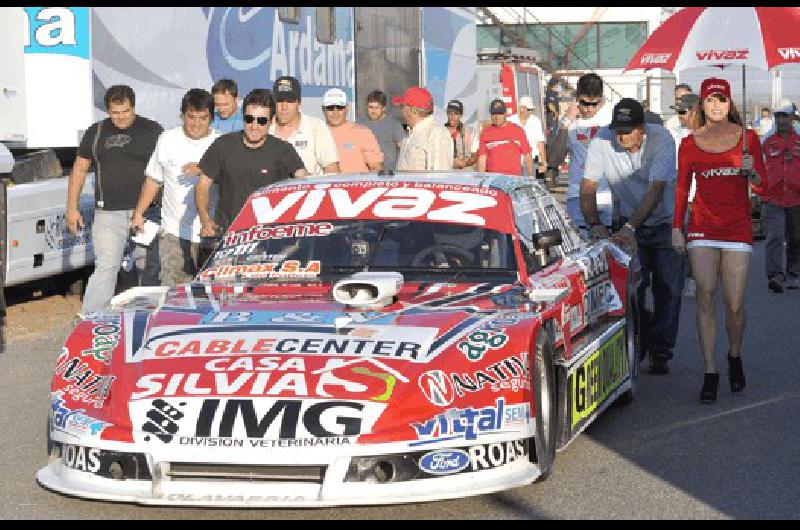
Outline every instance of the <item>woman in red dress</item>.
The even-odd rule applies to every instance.
[[[748,153],[743,152],[743,122],[731,98],[730,86],[726,80],[710,78],[701,83],[699,127],[689,136],[682,140],[679,150],[672,237],[674,249],[680,253],[688,252],[697,287],[699,339],[705,362],[705,375],[700,397],[702,403],[713,403],[716,399],[719,376],[715,365],[714,347],[716,335],[716,318],[715,309],[719,276],[721,272],[727,334],[729,341],[728,363],[731,392],[741,392],[746,385],[741,359],[741,350],[745,321],[743,298],[746,285],[753,242],[748,185],[758,190],[762,175],[766,175],[759,138],[753,130],[746,130]],[[687,204],[687,197],[693,178],[696,184],[696,192],[685,238],[682,232]]]

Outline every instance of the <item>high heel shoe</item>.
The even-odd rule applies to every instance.
[[[705,373],[703,385],[701,389],[700,398],[700,403],[712,403],[716,401],[719,378],[719,373]]]
[[[746,382],[741,359],[741,355],[736,357],[732,357],[729,352],[728,356],[729,368],[729,379],[731,392],[740,392],[745,388]]]

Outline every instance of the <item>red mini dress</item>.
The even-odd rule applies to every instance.
[[[686,213],[689,190],[694,178],[696,191],[688,225],[687,241],[690,246],[715,246],[723,248],[735,248],[737,243],[748,248],[753,242],[750,200],[748,193],[749,180],[740,175],[742,156],[742,143],[741,139],[733,149],[720,153],[709,153],[700,149],[694,141],[694,134],[682,139],[678,154],[678,172],[675,193],[675,207],[672,227],[682,228]],[[754,168],[763,180],[766,172],[760,143],[757,134],[751,130],[746,130],[749,153],[754,157]],[[754,186],[754,191],[759,192],[760,186]],[[714,244],[728,242],[735,245]]]

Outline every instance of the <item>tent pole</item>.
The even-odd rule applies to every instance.
[[[743,129],[742,133],[743,145],[743,153],[748,153],[747,144],[747,137],[746,133],[747,127],[747,121],[746,116],[747,112],[746,107],[746,65],[742,63],[742,86],[743,94],[742,117],[743,123],[742,125]]]

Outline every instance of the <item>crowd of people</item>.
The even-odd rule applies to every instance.
[[[236,81],[222,78],[208,91],[197,88],[187,91],[180,104],[181,125],[165,131],[158,123],[136,114],[134,90],[122,84],[109,87],[104,98],[109,117],[92,125],[83,136],[69,181],[66,224],[73,234],[84,224],[77,201],[89,170],[94,167],[96,208],[92,231],[96,267],[87,285],[80,316],[102,309],[113,297],[119,267],[132,232],[143,232],[147,220],[159,224],[158,234],[147,248],[141,285],[172,285],[192,281],[211,250],[208,239],[221,236],[254,190],[280,180],[343,172],[472,170],[542,178],[569,158],[567,213],[592,241],[607,238],[638,254],[643,278],[637,293],[643,344],[651,373],[667,375],[676,342],[682,295],[697,297],[697,319],[705,372],[700,401],[715,402],[719,378],[714,355],[718,279],[721,275],[729,347],[728,356],[730,389],[737,393],[746,387],[741,352],[745,322],[744,295],[753,243],[749,192],[762,197],[766,240],[767,286],[776,293],[800,287],[800,135],[796,131],[797,109],[788,99],[782,102],[752,130],[745,127],[733,101],[727,80],[707,78],[696,95],[686,83],[675,87],[675,117],[665,123],[635,99],[624,98],[611,108],[604,98],[603,80],[594,72],[578,78],[575,102],[559,117],[554,102],[547,103],[548,140],[529,96],[520,97],[517,114],[509,117],[505,100],[495,99],[489,105],[490,120],[476,129],[462,122],[465,109],[461,100],[447,103],[445,124],[435,122],[433,96],[424,87],[411,87],[391,102],[402,107],[403,125],[389,114],[386,94],[376,90],[366,96],[366,118],[356,123],[347,120],[353,105],[345,91],[333,87],[322,96],[322,120],[302,111],[301,84],[291,75],[278,78],[271,89],[253,89],[240,104]],[[648,290],[653,300],[651,312],[646,304]]]
[[[276,79],[271,89],[254,89],[240,102],[237,83],[231,79],[219,79],[209,90],[190,88],[180,102],[181,125],[165,131],[161,125],[136,113],[136,94],[128,85],[115,85],[106,90],[105,101],[108,117],[93,124],[83,136],[69,180],[67,207],[67,227],[73,233],[85,225],[77,206],[88,172],[94,167],[96,207],[92,233],[96,267],[88,282],[80,315],[104,308],[115,292],[118,272],[131,247],[131,232],[144,232],[147,221],[159,226],[138,265],[140,286],[174,285],[192,280],[210,253],[211,241],[226,231],[252,191],[280,180],[326,174],[401,171],[480,170],[532,176],[537,173],[531,153],[535,145],[542,170],[545,159],[544,136],[530,96],[521,98],[517,124],[506,119],[507,108],[501,99],[491,102],[493,120],[479,131],[463,123],[464,104],[456,99],[448,103],[446,124],[435,123],[433,95],[424,87],[412,87],[391,102],[402,107],[403,124],[390,115],[386,93],[376,90],[366,96],[366,118],[355,124],[348,119],[353,103],[342,89],[332,88],[322,96],[322,120],[302,111],[301,83],[291,75]]]

